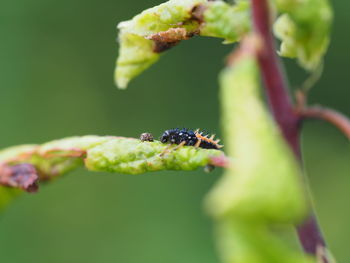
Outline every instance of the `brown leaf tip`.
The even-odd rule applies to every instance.
[[[38,188],[37,182],[39,177],[36,169],[33,165],[25,163],[14,165],[13,166],[5,165],[0,166],[0,185],[9,186],[9,187],[18,188],[22,189],[28,192],[37,192]]]

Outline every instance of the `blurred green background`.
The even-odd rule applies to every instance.
[[[0,10],[0,84],[1,88],[0,103],[0,147],[29,143],[39,143],[68,136],[90,134],[138,137],[140,133],[147,131],[158,137],[163,130],[177,126],[195,128],[199,127],[220,135],[220,129],[217,76],[231,47],[222,45],[219,39],[197,38],[184,42],[163,56],[160,62],[135,80],[126,91],[117,90],[113,83],[113,72],[118,49],[116,42],[116,24],[162,1],[32,0],[3,1]],[[23,196],[15,201],[0,218],[0,262],[13,263],[24,262],[49,263],[107,263],[111,262],[132,263],[140,262],[195,263],[209,263],[218,262],[212,237],[212,223],[202,210],[202,199],[221,174],[219,169],[210,174],[199,172],[165,172],[135,176],[101,173],[89,173],[82,169],[41,188],[39,194]],[[324,123],[310,122],[305,125],[303,143],[306,166],[320,219],[329,245],[340,262],[348,262],[350,257],[348,246],[350,231],[349,225],[350,215],[348,201],[350,197],[350,150],[348,142],[336,129]],[[348,28],[350,2],[334,1],[335,21],[331,46],[326,59],[324,75],[311,94],[310,101],[331,106],[350,115],[349,99],[350,91],[347,87],[350,38]],[[292,61],[286,61],[291,85],[296,88],[306,76]]]

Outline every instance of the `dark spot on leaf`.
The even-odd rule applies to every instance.
[[[160,53],[168,50],[173,47],[177,45],[180,41],[172,42],[168,42],[170,43],[164,42],[154,41],[154,46],[153,51],[156,53]]]
[[[204,13],[207,8],[206,6],[202,5],[198,5],[194,7],[191,11],[191,16],[193,17],[190,17],[194,20],[198,21],[200,24],[204,22]]]
[[[160,53],[165,51],[171,48],[176,45],[182,40],[186,40],[199,33],[197,31],[193,32],[188,32],[185,28],[181,28],[179,27],[177,28],[170,28],[169,30],[156,33],[149,36],[147,38],[154,41],[154,46],[153,51],[157,53]]]

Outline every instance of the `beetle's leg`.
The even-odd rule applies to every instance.
[[[175,151],[180,148],[184,146],[186,143],[186,141],[181,142],[179,145],[175,146],[177,147],[172,148],[172,145],[168,145],[163,151],[164,152],[160,153],[160,156],[163,156],[171,151]]]
[[[201,139],[198,139],[198,140],[194,146],[194,147],[198,148],[201,143]]]
[[[182,141],[181,143],[172,149],[173,150],[175,151],[176,150],[186,145],[186,141]]]
[[[168,150],[173,146],[170,144],[158,155],[162,157],[163,156],[170,151]]]

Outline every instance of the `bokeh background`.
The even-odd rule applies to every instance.
[[[162,1],[74,0],[24,0],[10,1],[2,0],[0,11],[0,121],[0,148],[27,143],[42,143],[53,139],[76,135],[95,134],[137,137],[145,130],[158,136],[166,129],[178,126],[195,128],[200,127],[220,135],[220,126],[217,76],[223,65],[224,58],[233,47],[222,45],[219,39],[197,38],[184,42],[163,56],[160,62],[135,80],[126,91],[117,90],[113,83],[113,72],[118,49],[116,42],[116,24]],[[219,169],[210,174],[199,172],[165,172],[134,176],[87,172],[81,169],[41,188],[37,195],[24,195],[16,200],[0,218],[0,262],[13,263],[97,263],[119,262],[124,263],[148,262],[187,263],[218,263],[212,236],[212,223],[202,210],[202,199],[221,174]],[[307,169],[321,223],[330,247],[340,262],[349,262],[350,220],[349,200],[350,196],[350,148],[348,142],[335,128],[321,122],[307,122],[303,136],[303,147]],[[335,19],[330,50],[326,58],[324,76],[311,93],[310,101],[328,105],[350,115],[348,80],[348,68],[350,39],[348,31],[350,1],[334,1]],[[293,62],[286,60],[291,86],[298,87],[306,76]]]

